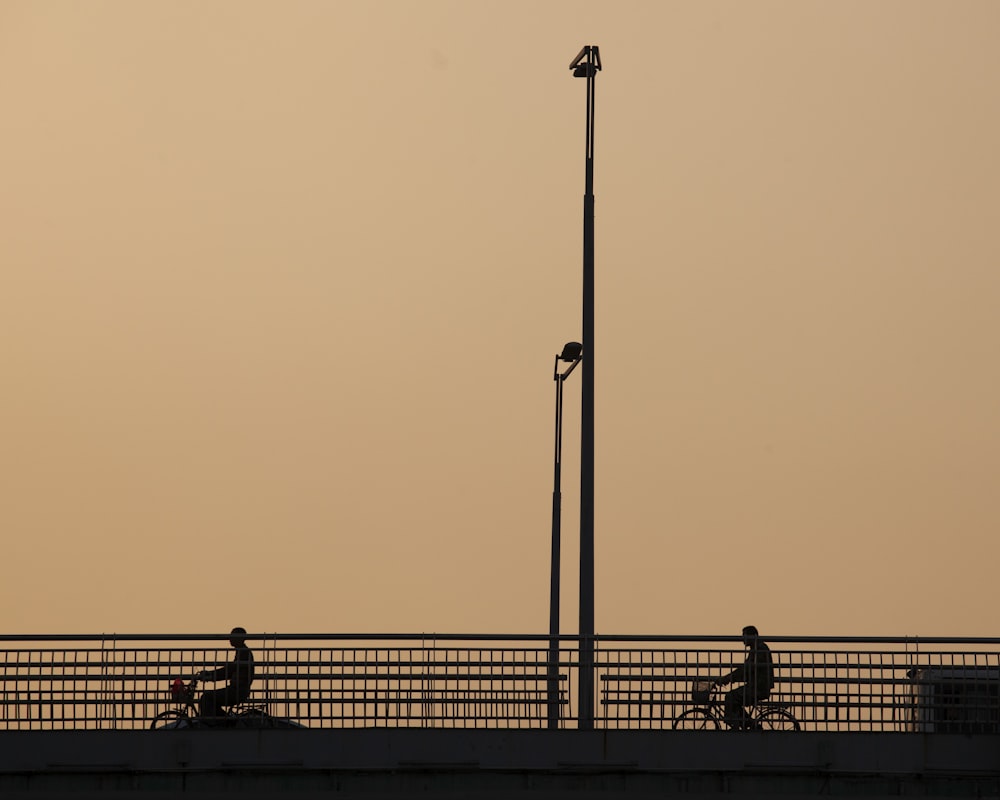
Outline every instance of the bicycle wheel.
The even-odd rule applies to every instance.
[[[702,708],[691,708],[674,719],[673,726],[675,730],[719,730],[719,720],[707,710]]]
[[[173,729],[181,727],[188,727],[190,721],[187,715],[180,711],[174,709],[162,712],[154,717],[150,725],[150,730],[165,729]]]
[[[800,725],[796,718],[787,710],[780,708],[772,708],[764,711],[757,718],[757,722],[762,730],[773,730],[796,731],[800,730]]]

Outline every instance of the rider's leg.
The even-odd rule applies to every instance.
[[[206,691],[202,696],[199,705],[200,717],[205,721],[211,724],[213,720],[217,720],[225,714],[222,707],[225,701],[226,689],[218,689],[216,690]]]
[[[727,692],[724,699],[724,720],[728,727],[732,729],[738,729],[742,728],[745,717],[744,704],[744,689],[742,685]]]
[[[228,714],[233,714],[233,707],[246,702],[249,698],[250,692],[239,687],[230,685],[224,691],[224,696],[220,698],[219,703],[225,710],[219,713]]]

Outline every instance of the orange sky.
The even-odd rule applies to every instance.
[[[584,43],[601,46],[596,135],[597,342],[596,627],[599,633],[735,634],[747,622],[779,635],[992,635],[1000,508],[1000,270],[1000,90],[999,6],[992,2],[165,2],[3,3],[0,7],[0,365],[0,518],[5,542],[2,629],[8,632],[216,632],[241,624],[254,631],[545,633],[547,624],[553,409],[552,354],[579,336],[585,93],[566,67]],[[579,382],[566,383],[563,630],[576,630]]]

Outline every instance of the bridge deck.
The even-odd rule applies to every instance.
[[[128,791],[137,796],[169,796],[238,790],[243,797],[273,796],[281,790],[302,798],[335,793],[342,797],[507,797],[528,790],[546,797],[659,797],[676,792],[703,796],[790,797],[820,794],[885,797],[903,794],[1000,797],[1000,736],[864,733],[757,733],[648,731],[376,730],[200,731],[69,731],[0,733],[0,794],[5,798],[57,796],[94,797],[109,791]]]

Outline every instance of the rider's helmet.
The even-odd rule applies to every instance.
[[[186,688],[184,681],[180,678],[175,678],[171,685],[171,692],[173,699],[177,701],[181,700],[184,696]]]

